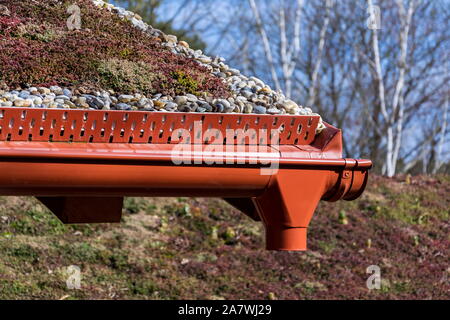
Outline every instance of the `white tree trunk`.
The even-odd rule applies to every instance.
[[[394,148],[394,153],[392,154],[391,165],[392,170],[389,175],[392,176],[396,173],[396,168],[399,156],[399,153],[402,142],[404,115],[404,100],[403,93],[404,83],[407,65],[408,39],[411,22],[415,7],[415,0],[412,0],[409,5],[407,14],[403,4],[403,0],[397,0],[397,4],[399,12],[402,30],[400,32],[400,46],[401,50],[399,60],[399,76],[394,94],[392,105],[392,112],[394,116],[398,111],[398,115],[396,131],[396,138]]]
[[[320,70],[325,43],[326,34],[328,27],[330,19],[330,12],[332,4],[332,0],[326,0],[326,13],[324,21],[320,33],[319,44],[318,46],[317,59],[313,69],[313,72],[311,78],[311,83],[309,89],[307,104],[308,107],[312,107],[316,99],[316,94],[318,75]]]
[[[293,35],[291,41],[288,41],[287,30],[287,21],[285,4],[284,0],[281,0],[279,12],[280,47],[281,69],[283,73],[284,83],[284,90],[285,94],[288,98],[292,98],[292,78],[298,62],[300,53],[300,45],[301,17],[303,6],[303,0],[297,0],[297,5],[295,14]]]
[[[387,143],[385,170],[388,176],[391,176],[392,168],[391,162],[393,153],[393,132],[392,127],[390,124],[392,120],[389,116],[386,105],[385,90],[379,48],[378,37],[378,33],[377,28],[373,29],[372,42],[372,48],[374,56],[374,61],[376,78],[378,82],[378,90],[380,106],[382,115],[386,123],[388,123],[387,133],[386,140],[386,145]],[[372,0],[367,0],[368,5],[372,19],[375,21],[375,13],[373,5]]]
[[[448,104],[448,92],[446,92],[445,102],[443,108],[443,123],[441,127],[440,136],[440,138],[438,144],[437,154],[435,162],[433,169],[433,174],[436,174],[439,170],[443,164],[442,157],[443,148],[445,143],[445,137],[447,132]]]
[[[414,0],[410,1],[408,11],[406,14],[402,0],[396,0],[397,2],[401,24],[401,28],[399,36],[400,43],[399,70],[399,76],[396,84],[391,107],[388,112],[386,97],[378,40],[378,33],[377,28],[373,29],[372,43],[372,47],[374,55],[375,72],[378,83],[378,90],[381,112],[387,127],[386,132],[386,174],[390,177],[394,176],[396,172],[396,167],[402,142],[404,115],[404,105],[403,92],[404,82],[407,65],[406,59],[408,50],[408,38],[413,12],[414,14]],[[368,5],[372,19],[375,19],[375,13],[372,0],[367,0]]]
[[[281,90],[280,84],[276,70],[273,57],[271,48],[267,33],[262,22],[260,14],[259,9],[255,1],[256,0],[249,0],[249,3],[256,21],[256,27],[261,37],[267,62],[271,73],[272,79],[275,85],[276,90]]]

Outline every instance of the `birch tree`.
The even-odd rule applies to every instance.
[[[294,31],[291,47],[289,45],[286,27],[287,22],[286,19],[286,9],[284,0],[282,0],[279,11],[280,46],[281,67],[285,84],[285,92],[286,96],[291,97],[292,95],[292,78],[298,62],[300,53],[300,42],[301,20],[303,4],[303,0],[297,0],[297,7],[295,12]]]
[[[311,81],[308,94],[307,106],[313,106],[316,99],[317,82],[322,63],[323,53],[325,45],[325,39],[330,19],[330,12],[332,5],[332,0],[326,0],[326,13],[320,33],[318,44],[317,55],[316,60],[311,77]]]
[[[439,140],[437,146],[437,153],[436,160],[435,160],[432,173],[436,174],[444,163],[443,159],[443,155],[444,147],[446,144],[447,127],[448,123],[448,105],[449,95],[448,91],[446,91],[445,96],[445,101],[443,105],[442,120],[441,131],[440,129]]]
[[[185,30],[190,35],[197,35],[207,44],[206,51],[211,55],[225,56],[228,65],[242,70],[246,75],[259,77],[275,89],[281,89],[286,96],[300,104],[309,106],[331,124],[343,129],[345,156],[372,158],[375,164],[374,171],[391,176],[397,172],[433,172],[449,170],[449,146],[448,103],[445,98],[450,80],[443,72],[450,40],[450,33],[447,26],[450,19],[448,0],[358,0],[329,1],[325,0],[183,0],[179,1],[159,0],[154,17],[159,21],[171,23],[176,30]],[[371,20],[374,20],[373,5],[380,5],[383,30],[371,30],[366,25],[368,6]]]
[[[265,55],[271,74],[274,85],[277,90],[281,90],[281,88],[277,73],[270,43],[269,38],[265,29],[265,26],[262,21],[259,8],[254,0],[249,0],[249,3],[256,21],[256,28],[261,37],[263,45]]]
[[[407,71],[407,62],[406,60],[408,48],[408,36],[415,5],[415,0],[408,1],[410,5],[406,11],[402,0],[396,0],[399,14],[400,25],[399,40],[400,51],[398,65],[398,78],[390,107],[388,106],[384,84],[384,80],[379,48],[378,33],[378,28],[373,28],[372,41],[376,79],[378,83],[378,96],[382,115],[385,121],[387,129],[386,130],[386,172],[387,176],[391,177],[395,175],[399,152],[402,141],[404,114],[404,102],[403,91],[406,69]],[[367,0],[368,6],[372,21],[377,20],[375,9],[372,0]]]

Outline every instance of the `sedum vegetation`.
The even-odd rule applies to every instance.
[[[51,1],[43,0],[25,1],[13,0],[0,0],[0,5],[5,6],[9,12],[0,15],[0,84],[15,88],[23,86],[40,86],[57,85],[77,88],[100,89],[109,89],[121,93],[131,93],[181,95],[186,93],[205,94],[228,97],[228,90],[226,84],[192,59],[174,54],[167,48],[161,45],[161,39],[147,35],[136,29],[127,21],[123,21],[116,15],[93,5],[90,0]],[[74,3],[81,7],[82,30],[69,31],[66,24],[68,17],[67,8]],[[184,77],[174,77],[173,74],[182,74]]]

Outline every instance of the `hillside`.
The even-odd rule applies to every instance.
[[[64,226],[33,198],[0,197],[0,299],[278,299],[449,299],[449,236],[450,176],[385,178],[372,176],[366,192],[360,199],[352,202],[322,203],[314,216],[309,233],[309,252],[268,252],[263,249],[264,241],[261,226],[217,199],[160,198],[150,199],[127,198],[122,225]],[[67,290],[64,269],[71,265],[78,265],[82,271],[81,290]],[[382,273],[382,289],[369,291],[366,287],[366,267],[378,264]]]

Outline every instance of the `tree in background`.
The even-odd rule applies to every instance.
[[[341,0],[148,0],[119,0],[114,2],[139,13],[154,26],[188,41],[192,47],[203,49],[207,43],[206,52],[226,57],[229,65],[241,69],[246,75],[259,77],[276,89],[280,89],[290,98],[320,113],[327,122],[344,129],[344,153],[357,157],[368,157],[375,162],[375,171],[391,176],[397,173],[426,173],[447,172],[450,168],[450,129],[448,111],[449,80],[447,59],[450,40],[448,25],[450,10],[446,0]],[[375,12],[380,13],[380,29],[370,28]]]
[[[450,36],[448,28],[449,8],[446,0],[345,0],[341,1],[323,0],[255,0],[239,1],[229,0],[230,14],[215,21],[217,27],[222,28],[222,35],[220,42],[212,51],[227,57],[231,65],[243,69],[246,73],[260,77],[277,89],[283,90],[288,97],[319,112],[326,121],[344,130],[344,148],[347,155],[371,158],[375,164],[375,171],[390,176],[402,172],[421,173],[431,173],[447,170],[450,152],[448,117],[448,51]],[[380,14],[380,29],[374,28],[371,22],[379,18],[374,16],[375,12]]]
[[[155,28],[159,29],[165,33],[168,34],[177,36],[179,40],[182,40],[188,42],[191,48],[196,49],[205,50],[206,45],[199,36],[187,28],[178,29],[173,27],[173,23],[177,18],[180,11],[170,13],[170,16],[164,20],[156,13],[161,6],[166,0],[115,0],[113,1],[109,1],[119,6],[127,8],[129,10],[139,14],[143,19],[146,22]]]

